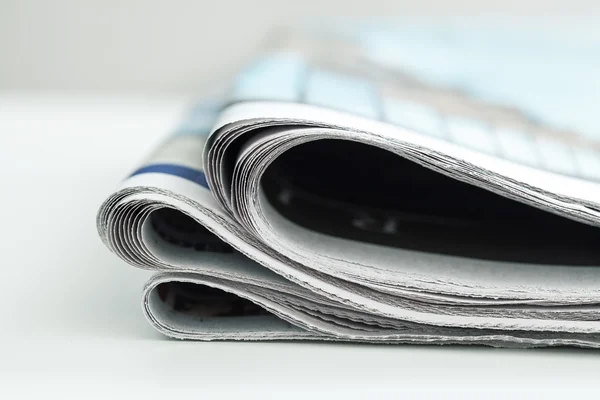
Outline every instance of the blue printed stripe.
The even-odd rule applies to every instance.
[[[171,164],[150,164],[152,165],[145,166],[132,173],[131,176],[147,173],[162,173],[177,176],[188,180],[198,184],[208,189],[209,187],[204,172],[199,170],[179,165]]]

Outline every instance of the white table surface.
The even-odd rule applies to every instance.
[[[187,394],[196,398],[293,398],[326,396],[330,398],[506,398],[510,393],[555,398],[599,397],[600,382],[600,352],[571,349],[515,350],[452,346],[438,347],[299,343],[200,343],[169,340],[154,331],[141,315],[140,291],[150,273],[132,268],[110,253],[96,236],[95,213],[102,200],[175,123],[187,99],[179,98],[4,93],[0,95],[1,238],[0,321],[0,399],[52,396],[59,398],[140,397],[170,399]]]

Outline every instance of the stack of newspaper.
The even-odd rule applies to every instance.
[[[456,343],[519,347],[567,345],[600,348],[600,189],[600,124],[596,108],[600,101],[600,41],[518,35],[513,32],[364,27],[354,32],[277,33],[264,52],[243,69],[220,99],[198,102],[187,114],[179,128],[101,205],[96,222],[103,241],[115,254],[136,267],[158,271],[143,289],[143,310],[151,325],[173,338],[204,340],[330,340],[387,343]]]

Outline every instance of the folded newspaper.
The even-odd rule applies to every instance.
[[[512,31],[364,27],[356,31],[299,33],[279,32],[268,48],[239,74],[221,98],[196,103],[174,133],[102,204],[96,221],[102,241],[123,260],[137,267],[158,271],[143,289],[143,310],[151,325],[169,337],[202,340],[323,340],[390,343],[481,344],[502,347],[576,346],[600,348],[600,189],[600,80],[600,41],[518,34]]]

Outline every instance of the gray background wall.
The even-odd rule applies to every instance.
[[[67,0],[45,1],[23,0],[0,0],[0,90],[131,92],[142,93],[148,92],[193,93],[211,81],[228,76],[250,55],[264,33],[273,25],[311,16],[365,17],[378,15],[429,18],[447,18],[451,16],[501,18],[526,17],[547,18],[565,17],[575,20],[580,17],[600,19],[600,0],[519,0],[490,1],[486,0],[395,0],[308,0],[300,1],[264,0],[260,1],[148,0]]]

